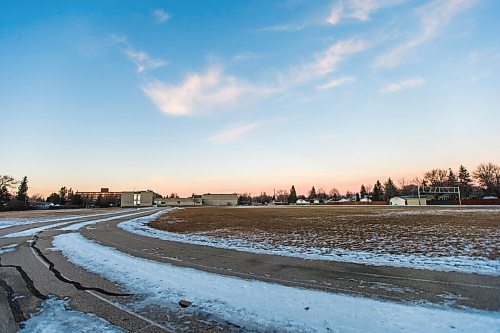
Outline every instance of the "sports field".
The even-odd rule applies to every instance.
[[[422,207],[356,206],[329,207],[323,206],[299,207],[288,206],[284,207],[192,208],[178,209],[149,224],[153,227],[175,233],[205,236],[226,241],[231,239],[268,248],[312,248],[324,250],[335,249],[384,254],[414,254],[428,256],[453,256],[480,257],[495,260],[500,259],[500,207]]]

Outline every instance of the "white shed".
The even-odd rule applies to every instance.
[[[402,196],[398,197],[394,197],[390,199],[390,205],[403,205],[412,206],[427,205],[427,199],[429,199],[425,196],[420,197],[416,196]]]
[[[400,205],[405,206],[406,204],[406,199],[401,197],[394,197],[390,199],[390,205]]]

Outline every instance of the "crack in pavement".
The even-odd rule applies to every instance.
[[[20,328],[24,328],[22,322],[26,320],[26,318],[19,304],[15,298],[15,293],[13,289],[7,284],[7,282],[2,279],[0,279],[0,286],[4,289],[8,303],[14,319],[17,324],[19,324]]]
[[[21,266],[15,265],[5,265],[1,263],[1,257],[0,259],[0,267],[9,268],[15,268],[17,271],[21,276],[24,281],[27,288],[33,295],[34,296],[42,300],[46,300],[48,297],[40,292],[34,285],[34,283],[27,273]]]
[[[123,297],[128,296],[132,296],[135,294],[127,293],[117,293],[105,290],[101,288],[97,287],[89,287],[83,286],[80,282],[68,279],[69,278],[64,277],[58,269],[56,269],[54,263],[44,255],[40,249],[36,246],[36,242],[38,239],[38,235],[35,235],[32,239],[30,246],[37,254],[41,258],[45,261],[48,265],[49,270],[61,281],[68,284],[72,284],[77,290],[84,291],[94,291],[109,296]]]

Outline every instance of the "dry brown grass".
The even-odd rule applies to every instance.
[[[500,208],[465,208],[461,211],[457,208],[429,207],[385,207],[381,206],[363,207],[315,207],[208,208],[186,208],[164,215],[150,225],[171,232],[201,234],[218,238],[237,238],[252,242],[258,242],[282,246],[293,246],[323,248],[338,248],[385,253],[413,253],[417,254],[481,256],[496,259],[500,258]]]

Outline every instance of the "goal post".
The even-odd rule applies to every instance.
[[[461,196],[460,187],[456,186],[429,186],[419,185],[417,191],[418,191],[419,205],[420,207],[421,203],[421,195],[424,194],[457,194],[458,196],[459,206],[462,207],[462,203]]]

